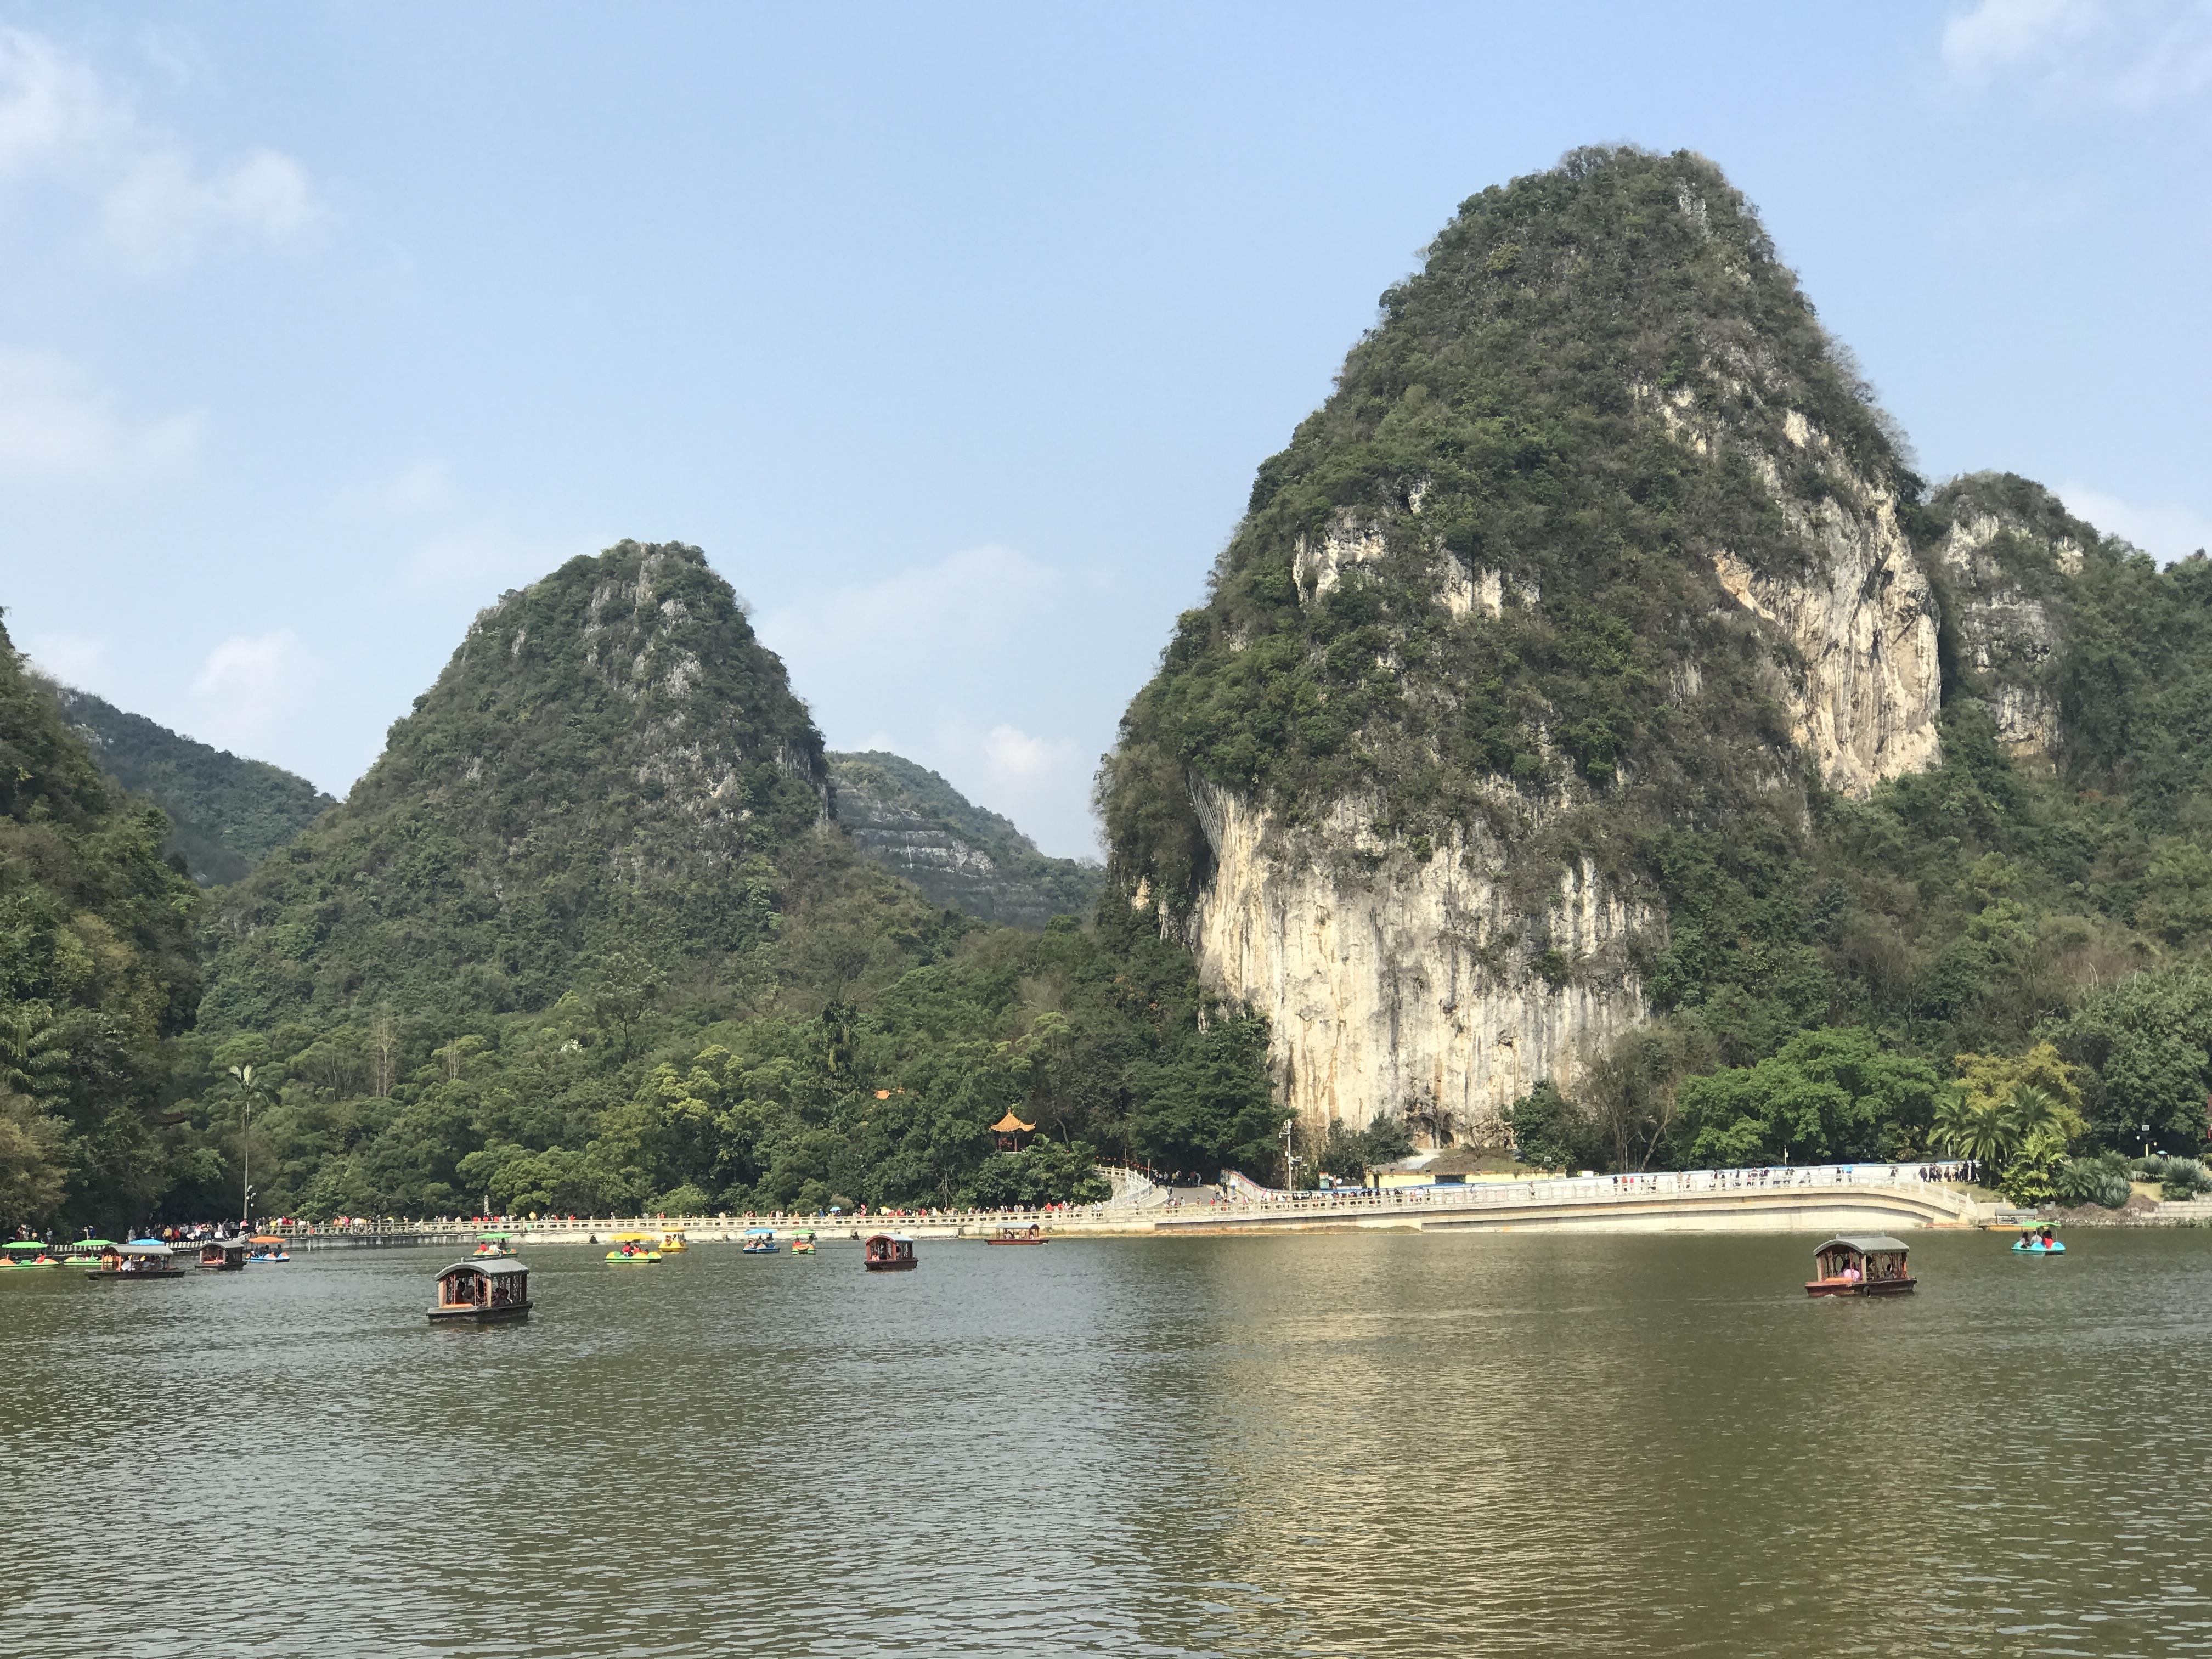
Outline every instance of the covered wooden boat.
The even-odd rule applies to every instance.
[[[1917,1283],[1906,1267],[1908,1247],[1903,1241],[1887,1235],[1838,1236],[1824,1243],[1816,1250],[1816,1277],[1805,1286],[1809,1296],[1880,1296],[1911,1293]]]
[[[243,1271],[246,1266],[249,1242],[242,1237],[210,1238],[203,1242],[200,1248],[198,1265],[204,1269],[223,1271]]]
[[[438,1275],[438,1304],[428,1311],[430,1320],[485,1321],[526,1316],[529,1311],[528,1270],[520,1261],[510,1259],[469,1260],[451,1265]]]
[[[918,1265],[915,1258],[914,1240],[905,1234],[878,1234],[869,1237],[864,1245],[864,1265],[866,1271],[881,1272],[911,1270]]]
[[[1039,1245],[1050,1242],[1038,1224],[1033,1224],[1025,1229],[1016,1226],[1001,1226],[995,1236],[987,1238],[986,1243],[992,1245]]]
[[[184,1277],[184,1270],[175,1262],[171,1247],[160,1240],[141,1239],[111,1246],[101,1256],[100,1267],[87,1274],[91,1279],[105,1282],[136,1282]]]

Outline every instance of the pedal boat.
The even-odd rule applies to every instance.
[[[489,1231],[479,1234],[477,1244],[471,1254],[471,1259],[506,1259],[519,1256],[519,1252],[513,1245],[513,1234],[502,1231]]]
[[[2054,1238],[2046,1242],[2039,1237],[2030,1240],[2015,1241],[2011,1247],[2013,1252],[2027,1255],[2041,1255],[2063,1254],[2067,1247],[2063,1243]]]
[[[10,1242],[0,1249],[0,1270],[26,1270],[64,1265],[64,1259],[49,1254],[44,1243],[36,1240]]]
[[[248,1240],[251,1249],[247,1260],[252,1264],[285,1263],[292,1259],[288,1249],[288,1241],[281,1236],[269,1235],[255,1235]]]
[[[634,1232],[613,1235],[611,1240],[617,1248],[608,1251],[604,1260],[610,1263],[625,1265],[639,1265],[660,1262],[663,1255],[654,1245],[654,1235]]]
[[[773,1228],[757,1227],[745,1230],[741,1249],[744,1254],[776,1254],[779,1250]]]
[[[811,1256],[817,1253],[816,1236],[811,1231],[796,1232],[789,1245],[789,1253],[795,1256],[799,1255]]]

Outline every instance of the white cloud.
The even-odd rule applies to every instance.
[[[981,647],[1000,644],[1007,629],[1030,623],[1057,596],[1058,574],[1008,547],[987,545],[954,553],[933,565],[897,573],[870,583],[848,585],[807,603],[781,606],[757,619],[762,635],[788,658],[842,659],[881,649],[911,650],[917,640],[932,639],[941,649],[949,635]]]
[[[46,632],[29,636],[22,644],[23,652],[42,672],[62,684],[80,690],[89,690],[103,677],[108,665],[109,647],[104,638],[63,632]]]
[[[86,204],[96,240],[131,266],[150,270],[184,263],[211,246],[226,244],[297,245],[328,224],[332,213],[303,164],[267,147],[215,161],[198,156],[183,140],[142,116],[128,89],[108,82],[88,61],[46,37],[21,28],[0,27],[0,181],[20,194],[42,191]]]
[[[112,400],[78,365],[54,354],[0,349],[0,472],[21,477],[46,477],[109,478],[170,471],[190,464],[196,455],[201,423],[198,415],[179,415],[147,421],[133,421],[116,413]]]
[[[2212,549],[2212,517],[2196,508],[2173,505],[2148,506],[2131,502],[2079,483],[2062,483],[2056,490],[2069,511],[2106,533],[2118,535],[2165,562],[2181,558],[2198,550]]]
[[[1943,64],[1954,82],[1969,90],[1985,90],[2002,81],[2021,82],[2072,99],[2084,98],[2129,108],[2143,108],[2191,97],[2212,86],[2212,0],[1983,0],[1971,10],[1953,16],[1945,25],[1941,48]]]
[[[210,742],[250,753],[264,744],[270,732],[291,716],[316,678],[319,665],[289,629],[281,629],[264,635],[233,636],[220,642],[208,654],[192,687],[202,712],[198,724]]]
[[[1075,763],[1075,746],[1070,739],[1035,738],[1008,724],[1000,724],[988,732],[981,743],[984,755],[993,772],[1006,781],[1026,784],[1038,781]]]
[[[1983,0],[1971,12],[1951,18],[1942,32],[1942,53],[1946,68],[1956,77],[1971,84],[1984,85],[2003,71],[2043,62],[2068,45],[2095,31],[2102,22],[2101,6],[2094,0]]]

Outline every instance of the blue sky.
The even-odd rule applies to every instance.
[[[1586,143],[1621,139],[1711,155],[1753,199],[1832,328],[1854,347],[1932,477],[1993,465],[2042,478],[2091,519],[2169,558],[2212,540],[2212,3],[2008,0],[1923,6],[1152,6],[13,5],[0,3],[0,601],[17,643],[63,677],[209,741],[280,762],[343,793],[495,594],[623,536],[696,542],[746,598],[835,747],[889,746],[931,765],[1064,854],[1093,850],[1088,781],[1117,720],[1233,526],[1255,465],[1326,393],[1340,356],[1461,199]]]

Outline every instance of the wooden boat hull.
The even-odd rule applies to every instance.
[[[988,1244],[996,1246],[1025,1246],[1043,1245],[1050,1241],[1045,1237],[993,1237],[985,1241]]]
[[[916,1260],[909,1258],[903,1260],[879,1261],[869,1261],[864,1263],[866,1272],[896,1272],[912,1270],[919,1265]]]
[[[90,1279],[101,1282],[130,1282],[182,1278],[186,1276],[183,1268],[173,1267],[162,1269],[127,1273],[94,1269],[85,1275]]]
[[[433,1307],[427,1316],[433,1322],[484,1322],[527,1316],[532,1304],[526,1300],[519,1304],[489,1307],[465,1305]]]
[[[1902,1279],[1874,1282],[1844,1283],[1819,1280],[1808,1282],[1806,1288],[1808,1297],[1884,1296],[1911,1293],[1917,1284],[1917,1279],[1907,1277]]]

